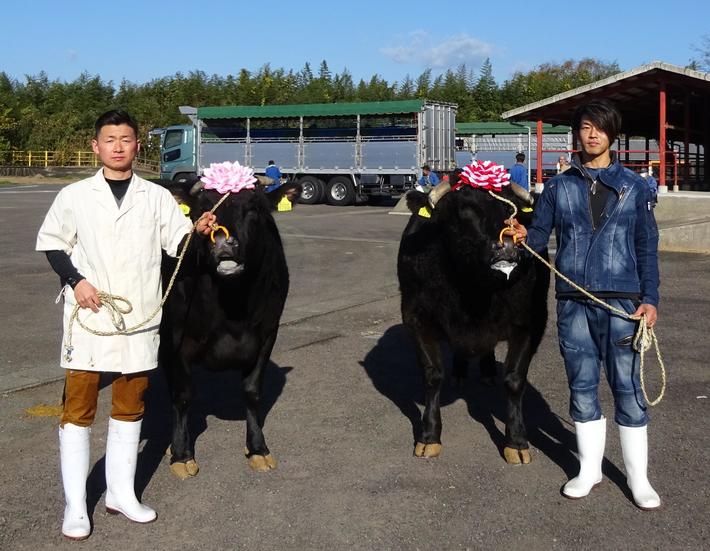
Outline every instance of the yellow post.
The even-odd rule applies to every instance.
[[[82,166],[81,157],[81,151],[77,151],[77,166]]]
[[[93,163],[94,167],[97,167],[98,165],[98,159],[95,153],[93,155]]]
[[[44,165],[46,169],[48,165],[48,152],[49,151],[45,150],[45,161]]]
[[[32,152],[30,151],[28,151],[28,166],[31,167],[32,161]]]

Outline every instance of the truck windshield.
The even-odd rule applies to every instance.
[[[172,130],[168,130],[165,135],[163,148],[166,149],[181,145],[183,140],[183,130],[179,129],[174,129]]]

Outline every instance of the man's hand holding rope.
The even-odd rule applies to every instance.
[[[215,214],[211,212],[204,212],[199,218],[196,223],[195,230],[197,232],[204,236],[208,236],[213,229],[217,226],[217,219]]]
[[[97,313],[101,304],[97,289],[89,282],[85,279],[82,279],[74,288],[74,294],[76,302],[82,308],[90,308],[93,312]]]
[[[658,316],[656,307],[650,304],[641,304],[634,313],[629,316],[635,319],[641,319],[645,314],[646,318],[646,326],[650,328],[654,326],[657,320]],[[516,218],[511,218],[504,221],[510,227],[513,232],[514,241],[523,243],[527,237],[527,230]]]

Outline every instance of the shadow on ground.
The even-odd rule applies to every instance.
[[[411,423],[413,443],[421,433],[422,427],[420,407],[424,402],[423,376],[417,365],[413,342],[402,325],[396,325],[389,328],[361,363],[376,389],[395,404]],[[479,370],[475,360],[470,363],[468,378],[461,386],[453,384],[451,373],[451,353],[444,352],[446,371],[441,396],[441,408],[445,407],[460,399],[465,400],[470,417],[484,427],[502,459],[505,435],[496,427],[496,421],[506,422],[505,391],[502,379],[503,364],[498,361],[496,383],[493,387],[482,384]],[[530,444],[536,448],[561,468],[569,478],[576,476],[578,469],[578,460],[572,452],[577,450],[573,426],[554,412],[536,387],[528,383],[523,400],[523,411]],[[613,464],[605,459],[603,467],[604,475],[630,496],[625,480],[625,475]]]
[[[193,444],[208,427],[208,417],[212,416],[223,420],[244,421],[246,417],[240,371],[211,372],[201,368],[194,371],[193,378],[195,392],[189,415],[189,429]],[[150,372],[148,390],[145,397],[146,409],[140,437],[145,443],[139,455],[135,482],[136,494],[139,499],[161,463],[171,440],[171,408],[167,381],[162,368]],[[266,428],[269,413],[284,389],[287,376],[293,367],[281,367],[270,361],[266,367],[261,409],[265,420],[265,433],[268,441],[268,432]],[[87,481],[87,493],[88,511],[91,518],[101,497],[106,491],[104,456],[92,468]],[[235,456],[241,456],[245,443],[247,429],[244,425],[243,439],[233,441]]]

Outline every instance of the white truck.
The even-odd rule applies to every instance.
[[[237,161],[254,169],[257,174],[263,174],[269,160],[273,160],[282,172],[302,184],[301,202],[311,204],[325,201],[333,205],[348,205],[371,196],[397,196],[413,187],[425,164],[437,172],[449,172],[455,168],[455,104],[422,100],[380,102],[246,106],[180,107],[181,113],[189,117],[192,124],[166,127],[161,134],[161,178],[180,181],[198,175],[212,162]]]

